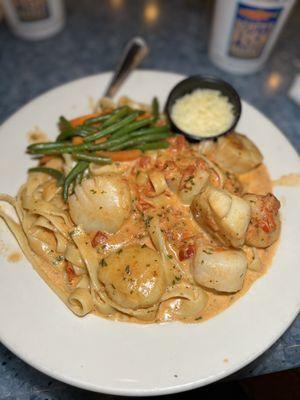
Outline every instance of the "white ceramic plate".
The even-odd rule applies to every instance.
[[[202,386],[229,375],[252,361],[267,349],[288,327],[296,316],[300,306],[300,290],[299,245],[300,219],[299,209],[300,187],[281,187],[274,190],[282,203],[282,233],[279,247],[269,272],[255,283],[246,295],[224,312],[209,321],[194,325],[175,323],[156,325],[142,325],[114,322],[92,316],[81,319],[73,315],[38,276],[26,260],[13,264],[1,256],[0,275],[0,339],[13,352],[32,366],[53,377],[73,385],[100,392],[125,395],[155,395],[177,392]],[[110,74],[102,74],[75,81],[55,89],[35,99],[15,114],[0,128],[1,146],[0,152],[1,192],[14,194],[26,178],[26,169],[33,163],[25,153],[25,148],[28,143],[27,132],[37,125],[54,138],[57,133],[56,123],[61,114],[72,117],[89,112],[89,97],[97,98],[107,85]],[[243,101],[243,113],[238,129],[251,137],[261,150],[273,178],[293,172],[300,172],[300,164],[298,156],[287,140],[271,122],[252,106]],[[175,74],[151,71],[135,72],[122,89],[122,93],[140,101],[148,102],[157,94],[163,104],[170,89],[183,77]],[[8,252],[18,248],[8,230],[1,221],[0,230],[1,244],[5,243]]]

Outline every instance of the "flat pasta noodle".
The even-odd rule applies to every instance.
[[[87,274],[83,274],[81,277],[81,278],[78,283],[77,282],[76,288],[82,288],[91,290],[90,280]]]
[[[202,311],[205,307],[208,301],[208,297],[204,290],[199,287],[190,285],[188,282],[181,282],[169,288],[162,297],[162,301],[160,307],[160,312],[159,319],[162,321],[167,320],[166,316],[169,314],[174,314],[177,318],[181,320],[188,319],[194,319],[199,318]]]
[[[77,226],[69,232],[72,239],[78,248],[82,258],[84,261],[91,280],[92,286],[96,291],[100,291],[100,284],[97,275],[98,265],[99,267],[97,254],[95,250],[90,243],[90,239],[81,227]]]
[[[58,268],[64,266],[64,257],[59,254],[55,249],[55,247],[50,245],[47,241],[43,240],[43,238],[38,236],[43,235],[43,232],[40,230],[33,232],[30,229],[27,234],[29,244],[32,250],[42,258],[48,263]]]
[[[65,253],[68,241],[67,241],[66,237],[62,235],[58,232],[54,232],[54,235],[56,239],[57,244],[56,245],[56,251],[59,253]]]
[[[89,313],[93,310],[94,306],[93,298],[92,297],[89,289],[86,288],[78,287],[70,294],[68,300],[69,306],[75,314],[79,316],[83,316]]]
[[[24,184],[20,189],[23,190],[21,189],[26,189],[26,193],[28,196],[32,196],[35,192],[38,187],[49,180],[51,178],[45,174],[38,172],[34,172],[36,173],[30,173],[28,176],[26,187]]]
[[[46,218],[41,215],[36,219],[36,221],[34,223],[35,226],[37,226],[45,228],[52,231],[56,231],[56,229],[54,225]]]
[[[102,315],[106,316],[110,316],[115,314],[116,313],[116,309],[109,304],[102,298],[102,294],[101,294],[97,292],[92,288],[91,291],[92,296],[96,310]]]
[[[151,307],[145,308],[134,309],[123,307],[109,298],[105,291],[103,290],[100,295],[102,297],[106,304],[110,305],[112,308],[123,313],[145,321],[154,321],[158,308],[158,304]]]
[[[67,290],[63,290],[52,282],[48,277],[44,270],[40,265],[44,263],[37,254],[32,251],[28,243],[27,238],[21,226],[14,221],[5,213],[0,210],[0,216],[5,222],[12,233],[16,239],[23,253],[34,268],[47,285],[51,288],[64,303],[70,308],[68,302],[68,298],[69,294]],[[2,196],[0,196],[0,201],[4,200]]]
[[[28,196],[24,196],[23,201],[23,207],[33,213],[36,213],[48,218],[52,218],[53,223],[54,227],[55,225],[63,232],[68,228],[70,229],[73,225],[67,213],[60,209],[59,209],[54,205],[48,202],[41,200],[36,200],[33,198]],[[64,225],[61,224],[58,218],[54,217],[58,217],[62,219],[64,223]]]
[[[154,189],[155,193],[155,195],[159,195],[165,191],[168,187],[163,173],[160,171],[152,170],[154,171],[149,171],[149,178]]]
[[[86,266],[80,254],[80,252],[73,242],[68,242],[65,252],[65,258],[72,263],[73,267],[74,265],[82,269],[86,270]]]
[[[157,217],[148,217],[149,223],[148,232],[153,242],[155,247],[161,254],[163,267],[167,283],[170,284],[176,279],[176,276],[181,275],[183,271],[180,265],[177,260],[177,257],[174,252],[171,248],[166,242],[161,230],[159,226],[159,221]],[[170,254],[171,251],[174,254]]]

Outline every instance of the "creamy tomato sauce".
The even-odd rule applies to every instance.
[[[262,264],[261,269],[259,272],[248,270],[247,271],[243,287],[238,293],[219,293],[214,290],[205,289],[208,295],[208,303],[197,321],[186,321],[189,322],[199,322],[204,321],[215,316],[219,313],[223,311],[247,292],[254,282],[266,272],[271,264],[273,256],[277,247],[277,243],[276,243],[268,248],[259,250],[259,254]],[[243,185],[245,192],[249,192],[259,194],[265,194],[272,191],[272,183],[266,166],[262,164],[255,169],[245,174],[238,176]],[[171,299],[170,303],[173,301],[175,306],[176,300],[172,300]]]
[[[12,263],[16,263],[20,261],[23,258],[22,253],[18,252],[13,252],[9,254],[7,258],[8,262]]]
[[[255,229],[261,229],[265,235],[274,224],[279,235],[278,201],[267,196],[269,203],[260,203],[256,208],[265,215],[264,225],[257,225],[251,209],[253,201],[241,200],[245,193],[265,195],[272,191],[272,184],[267,169],[263,164],[244,174],[229,173],[230,169],[223,170],[200,152],[198,145],[189,145],[182,136],[174,136],[166,150],[148,152],[131,161],[116,163],[102,167],[93,164],[81,183],[80,189],[72,193],[68,203],[64,202],[52,178],[40,173],[30,174],[27,183],[19,192],[16,208],[23,204],[22,212],[27,215],[23,226],[26,236],[22,250],[39,274],[73,312],[81,316],[92,313],[108,319],[140,323],[175,321],[195,323],[209,319],[225,309],[244,294],[255,281],[266,272],[272,260],[276,245],[257,250],[262,264],[258,272],[249,269],[245,253],[241,251],[245,242],[254,248],[265,247],[275,241],[252,244],[246,238],[246,231],[252,223]],[[239,215],[241,220],[247,216],[243,240],[236,245],[237,235],[230,239],[221,235],[217,220],[204,209],[212,206],[211,192],[230,202],[226,213],[222,208],[220,218],[223,222],[233,204],[242,203],[245,211],[241,214],[235,207],[234,215]],[[222,269],[219,280],[201,281],[196,274],[210,264],[214,274],[220,262]],[[242,269],[235,269],[235,283],[224,287],[230,268],[237,268],[228,253],[234,253],[243,258],[238,267],[242,264]],[[221,255],[221,261],[199,261],[199,253],[209,255]],[[88,312],[78,308],[77,295],[86,296]],[[48,167],[62,168],[63,159],[55,158],[46,162]],[[270,205],[275,208],[276,222],[272,219]],[[238,219],[232,219],[230,227],[239,225]],[[197,209],[193,208],[198,199],[202,202]],[[207,221],[198,220],[206,214]],[[111,194],[104,190],[104,183]],[[17,260],[18,256],[12,256],[12,261]],[[226,234],[231,235],[227,225]],[[23,235],[19,226],[18,235]],[[118,226],[110,227],[119,221]],[[72,213],[71,200],[74,205]],[[216,287],[217,291],[208,287]],[[245,163],[250,161],[244,158]]]
[[[277,242],[266,249],[259,249],[258,252],[262,264],[259,272],[248,269],[245,278],[243,288],[239,291],[235,293],[221,293],[214,290],[203,288],[208,296],[208,302],[206,306],[199,317],[195,319],[181,319],[182,322],[195,323],[201,322],[211,318],[223,311],[245,294],[256,280],[266,273],[271,263],[277,247]],[[272,191],[272,183],[266,166],[263,164],[253,170],[245,174],[239,175],[239,181],[243,184],[244,192],[249,192],[259,194],[265,194]],[[199,232],[199,227],[195,222],[191,214],[186,212],[188,207],[184,207],[185,211],[184,219],[180,219],[177,223],[176,218],[172,218],[172,227],[176,232],[176,225],[184,223],[187,227],[190,236],[196,235],[204,241],[208,242],[210,241],[204,233]],[[158,314],[158,322],[178,320],[172,313],[172,308],[176,308],[179,299],[172,299],[161,304]],[[144,324],[146,322],[117,312],[111,319],[140,323]],[[182,208],[182,205],[174,195],[160,201],[165,202],[170,208],[173,203],[174,208]],[[117,235],[123,236],[127,231],[127,238],[132,238],[135,234],[129,222]],[[188,261],[183,263],[188,275],[190,267],[190,262]],[[147,246],[152,246],[151,242],[147,242]],[[119,238],[115,237],[114,240],[119,242]]]
[[[290,187],[296,186],[300,186],[300,173],[289,173],[291,174],[284,175],[277,179],[273,181],[273,185],[280,186],[292,186]]]

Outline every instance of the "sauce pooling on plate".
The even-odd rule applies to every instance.
[[[209,137],[217,135],[224,132],[230,128],[234,120],[233,108],[228,98],[219,91],[210,89],[196,89],[191,93],[185,95],[177,100],[172,108],[171,115],[172,119],[175,123],[182,131],[201,137]]]

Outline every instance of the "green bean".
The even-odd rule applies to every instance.
[[[65,118],[64,116],[60,116],[58,125],[59,125],[60,130],[62,130],[72,128],[70,121]]]
[[[92,118],[89,119],[84,122],[83,126],[88,125],[88,126],[93,124],[98,123],[105,121],[125,107],[128,107],[128,111],[134,112],[132,111],[138,111],[140,115],[146,112],[143,110],[134,110],[130,108],[127,106],[121,106],[123,107],[119,107],[113,110],[112,111],[111,113]]]
[[[160,149],[164,149],[169,147],[169,143],[165,141],[156,141],[158,142],[146,143],[135,147],[133,148],[138,149],[142,151],[153,150]]]
[[[152,126],[142,129],[137,130],[133,132],[126,136],[137,137],[147,134],[154,134],[158,133],[169,132],[170,131],[170,127],[167,125],[156,127],[158,126]],[[115,138],[113,137],[110,139],[112,140]]]
[[[76,177],[76,179],[74,185],[77,185],[81,183],[83,178],[84,172],[79,173]]]
[[[64,177],[63,173],[58,170],[53,168],[43,167],[35,167],[29,169],[28,172],[41,172],[50,175],[56,179],[57,180],[57,184],[58,186],[62,185],[64,178]]]
[[[138,143],[143,143],[143,137],[146,137],[146,141],[150,136],[154,140],[159,139],[157,136],[160,134],[167,133],[166,137],[170,135],[166,131],[170,128],[166,126],[146,128],[145,129],[133,132],[125,137],[118,138],[114,140],[113,138],[99,144],[85,143],[78,145],[72,145],[69,143],[65,144],[62,146],[48,146],[48,143],[43,146],[40,144],[39,148],[31,149],[29,152],[33,154],[55,154],[76,153],[85,151],[110,150],[116,146],[131,140],[132,141],[139,139]]]
[[[30,154],[40,154],[51,155],[66,154],[70,154],[87,150],[89,150],[90,146],[90,144],[89,143],[77,145],[72,145],[70,142],[68,146],[64,146],[53,148],[47,148],[49,147],[34,149],[29,151]]]
[[[83,126],[89,126],[97,123],[101,123],[107,120],[111,117],[112,113],[111,114],[101,115],[97,117],[90,118],[85,121],[84,120]],[[116,111],[115,109],[114,111]]]
[[[94,124],[96,120],[99,121],[104,121],[104,122],[101,126],[97,126],[97,129],[93,128],[89,125],[85,125],[85,123],[81,126],[76,127],[82,129],[83,131],[87,129],[92,129],[91,131],[87,132],[88,133],[83,136],[91,136],[89,135],[98,133],[100,138],[104,136],[104,134],[100,133],[100,131],[110,126],[119,121],[119,119],[125,115],[129,112],[129,109],[126,105],[125,107],[121,107],[116,109],[111,113],[107,115],[99,117],[92,119]]]
[[[93,144],[88,142],[78,145],[73,145],[69,142],[53,143],[41,143],[29,146],[27,149],[28,152],[32,154],[57,154],[72,153],[76,153],[88,150],[102,150],[109,149],[113,146],[118,145],[129,140],[145,135],[156,135],[165,132],[170,129],[168,125],[157,127],[153,126],[148,128],[141,129],[120,137],[114,138],[113,134],[107,141],[99,144]]]
[[[113,136],[110,138],[109,138],[107,142],[113,142],[126,139],[126,138],[130,138],[137,137],[150,134],[155,134],[165,132],[169,132],[170,128],[166,125],[158,127],[154,126],[147,127],[143,129],[136,130],[132,132],[131,132],[123,137],[119,137],[115,138],[115,136]]]
[[[70,142],[49,142],[45,143],[40,143],[31,145],[27,147],[27,152],[31,154],[57,154],[72,153],[73,151],[77,151],[88,150],[90,145],[92,144],[88,143],[83,143],[79,145],[74,145]]]
[[[153,127],[142,129],[132,132],[127,135],[123,137],[116,138],[116,140],[113,135],[110,139],[102,144],[106,146],[104,147],[109,149],[112,146],[123,143],[129,140],[140,137],[148,135],[156,135],[160,133],[168,132],[170,127],[166,126],[161,126],[163,127]]]
[[[74,127],[64,118],[64,122],[65,126],[67,121],[68,123],[67,128],[63,130],[57,138],[56,141],[62,141],[66,139],[70,138],[74,136],[78,136],[85,137],[89,135],[100,131],[100,127],[91,127],[90,125],[101,122],[106,121],[108,127],[117,120],[128,112],[129,108],[127,107],[123,107],[116,110],[112,113],[107,115],[92,118],[86,121],[82,124]],[[101,129],[106,126],[104,122]]]
[[[159,103],[157,97],[154,97],[152,103],[152,114],[155,121],[158,119],[159,115]]]
[[[134,112],[123,119],[110,126],[105,129],[104,129],[97,133],[88,136],[83,140],[86,142],[90,142],[98,139],[102,137],[113,133],[124,127],[134,120],[138,115],[139,114]]]
[[[120,144],[115,145],[108,148],[109,151],[123,150],[129,147],[132,148],[136,148],[136,146],[146,143],[149,143],[159,141],[160,139],[164,139],[171,136],[171,134],[167,132],[163,133],[159,133],[155,135],[151,134],[152,135],[147,135],[136,138],[134,138]]]
[[[66,139],[70,137],[75,136],[75,129],[77,128],[72,127],[72,126],[69,120],[68,121],[65,117],[61,116],[59,119],[59,123],[58,124],[61,132],[60,133],[56,139],[56,142],[64,141]],[[76,135],[80,135],[80,133],[79,133]]]
[[[73,127],[67,119],[63,117],[60,117],[59,125],[64,128],[59,135],[55,141],[60,142],[75,136],[79,136],[83,137],[87,136],[92,133],[100,132],[100,126],[95,132],[95,127],[91,127],[91,125],[102,122],[106,122],[101,126],[101,129],[105,128],[112,125],[129,112],[134,112],[127,106],[123,106],[125,107],[120,107],[112,111],[112,113],[105,115],[88,119],[81,125],[76,126],[78,127]],[[138,121],[136,126],[132,126],[132,130],[137,129],[150,123],[153,119],[144,120]],[[139,110],[135,111],[139,115],[144,113],[144,111]]]
[[[105,165],[106,164],[111,164],[112,162],[111,158],[105,157],[96,156],[92,154],[78,153],[77,153],[73,155],[76,159],[89,162],[93,162],[99,164]]]
[[[69,137],[75,136],[74,130],[72,129],[68,130],[63,130],[58,136],[57,135],[56,142],[61,142],[65,140],[71,138]]]
[[[149,125],[154,122],[153,118],[152,117],[150,118],[142,119],[142,120],[134,122],[116,132],[112,134],[111,138],[114,139],[136,130],[142,127]]]
[[[110,148],[128,141],[129,140],[139,137],[143,136],[156,135],[160,133],[163,133],[169,130],[169,126],[157,127],[153,127],[138,130],[130,133],[121,137],[114,138],[114,134],[106,141],[102,143],[96,144],[90,144],[89,150],[93,151],[100,150],[110,150]]]
[[[32,144],[27,147],[27,150],[29,153],[34,152],[37,150],[50,149],[57,149],[65,147],[70,145],[70,142],[44,142],[42,143],[38,143]]]
[[[81,126],[79,126],[75,128],[71,128],[67,130],[65,130],[60,133],[56,139],[56,142],[61,142],[75,136],[85,137],[96,132],[97,132],[97,130],[86,127],[85,128],[81,128]]]
[[[109,118],[103,123],[102,127],[103,129],[108,127],[115,123],[121,118],[125,116],[129,113],[130,113],[130,110],[128,106],[123,106],[125,107],[122,107],[116,112],[112,114],[110,114],[110,118]]]
[[[64,181],[63,188],[63,197],[65,202],[67,201],[68,197],[68,192],[69,188],[72,183],[76,178],[78,174],[82,173],[88,168],[89,164],[88,162],[83,161],[79,161],[69,173],[66,177]]]

